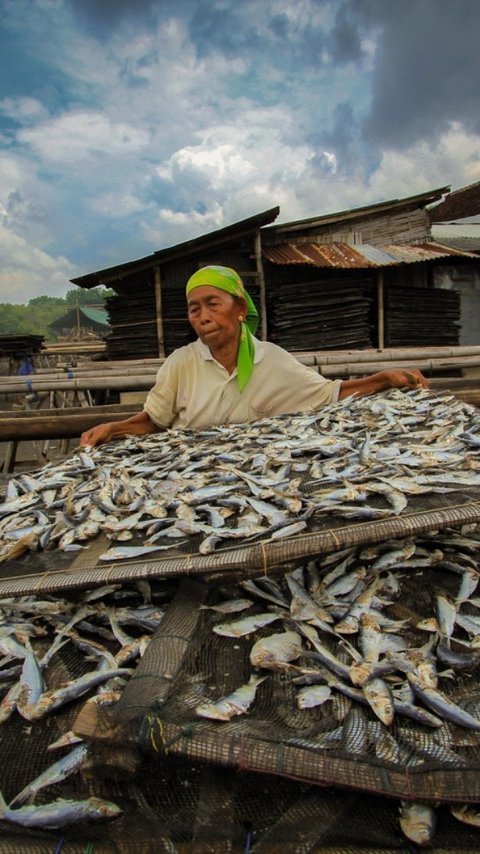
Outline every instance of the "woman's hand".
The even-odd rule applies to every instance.
[[[113,428],[115,425],[115,421],[101,424],[82,433],[80,439],[80,446],[83,447],[88,446],[93,447],[97,445],[108,441],[113,438]]]
[[[403,369],[395,368],[393,369],[388,369],[382,372],[386,377],[388,383],[388,387],[395,388],[415,389],[420,387],[429,388],[429,384],[427,380],[419,370],[415,368]]]
[[[387,369],[365,377],[346,380],[342,381],[339,394],[339,400],[351,395],[363,396],[385,391],[391,388],[395,388],[412,390],[418,388],[429,388],[429,383],[420,371],[415,368],[402,369],[396,368]]]
[[[160,428],[152,421],[146,411],[144,410],[127,419],[111,422],[104,423],[82,433],[80,440],[80,447],[90,446],[91,447],[115,439],[123,438],[128,435],[145,435],[157,432]]]

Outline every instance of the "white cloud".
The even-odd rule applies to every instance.
[[[117,219],[130,216],[141,212],[144,213],[146,206],[142,201],[131,192],[114,191],[91,198],[89,204],[91,210],[103,216],[107,216],[113,219]]]
[[[39,119],[45,115],[46,111],[43,105],[38,99],[30,97],[7,97],[0,100],[0,112],[20,122],[28,122]]]
[[[102,153],[113,156],[137,153],[147,146],[149,139],[148,132],[138,128],[132,123],[113,121],[106,116],[97,112],[82,111],[66,114],[32,128],[20,130],[17,137],[21,143],[30,145],[45,161],[63,162],[81,161],[87,158],[93,153]]]
[[[450,184],[455,188],[461,187],[480,179],[480,136],[468,132],[458,123],[451,123],[447,132],[434,144],[419,142],[401,151],[388,151],[383,154],[382,160],[369,182],[369,188],[377,198],[390,198],[394,195],[407,195]]]
[[[225,212],[221,205],[214,202],[204,214],[197,211],[180,212],[167,208],[163,208],[158,211],[155,217],[142,221],[142,232],[147,240],[156,248],[165,248],[220,228],[227,223],[224,221]]]
[[[81,268],[97,269],[125,259],[125,250],[134,257],[214,230],[279,204],[281,221],[319,215],[414,193],[451,183],[455,188],[480,179],[480,139],[454,123],[435,145],[418,143],[400,151],[376,152],[376,165],[372,167],[372,152],[362,150],[357,127],[371,99],[371,82],[381,31],[367,28],[362,34],[363,67],[336,67],[315,65],[315,53],[304,66],[298,56],[307,32],[315,27],[329,30],[337,12],[338,0],[247,0],[234,8],[237,23],[244,21],[245,51],[226,46],[217,32],[217,50],[198,55],[189,35],[187,4],[157,4],[157,22],[150,16],[148,29],[140,13],[125,17],[120,25],[96,38],[94,21],[90,30],[82,29],[63,0],[0,0],[0,10],[7,11],[8,23],[25,46],[26,61],[33,58],[47,74],[32,95],[17,97],[5,89],[0,112],[21,126],[15,135],[8,120],[0,140],[6,151],[0,161],[0,245],[2,286],[29,298],[51,286],[58,288]],[[352,109],[343,124],[334,127],[335,111],[340,104]],[[286,60],[278,55],[278,33],[285,26]],[[295,45],[295,67],[288,52]],[[124,240],[126,234],[132,235],[127,249]],[[225,0],[223,11],[234,5]]]
[[[43,251],[33,246],[27,241],[10,230],[0,224],[0,253],[2,260],[0,275],[0,301],[18,304],[26,303],[35,296],[43,295],[62,296],[72,287],[68,278],[73,276],[74,270],[70,262],[64,257],[54,257]]]

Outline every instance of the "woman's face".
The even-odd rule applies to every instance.
[[[242,298],[235,298],[230,294],[219,289],[206,285],[195,288],[188,296],[188,320],[201,341],[213,351],[224,347],[229,344],[238,342],[240,327],[240,316],[246,317],[246,301]]]

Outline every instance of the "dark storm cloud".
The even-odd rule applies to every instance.
[[[255,64],[267,64],[282,70],[287,76],[290,71],[300,75],[303,69],[307,70],[318,69],[333,61],[339,65],[360,58],[362,54],[361,42],[356,28],[343,11],[343,2],[339,7],[332,30],[329,33],[324,23],[317,23],[314,12],[329,4],[324,0],[318,0],[312,7],[310,16],[291,16],[277,11],[272,3],[270,16],[261,2],[223,4],[205,0],[196,3],[188,25],[190,37],[200,57],[204,58],[213,50],[219,51],[228,57],[239,56],[247,61],[251,58]]]
[[[359,142],[358,129],[352,107],[348,102],[338,103],[335,109],[332,127],[323,137],[322,144],[327,151],[333,151],[336,157],[337,163],[340,164],[341,171],[348,173],[356,168],[359,153],[358,148]]]
[[[67,1],[79,23],[83,26],[92,34],[98,37],[108,36],[118,26],[127,20],[142,21],[146,25],[158,4],[158,0],[67,0]],[[165,6],[173,5],[170,0],[166,0]]]
[[[353,61],[354,62],[362,61],[362,50],[360,34],[348,13],[347,7],[343,5],[338,9],[334,24],[329,39],[329,47],[333,61],[341,64]]]
[[[370,143],[397,148],[401,148],[420,139],[430,139],[433,143],[452,121],[461,122],[468,131],[480,131],[480,99],[479,95],[480,57],[478,34],[480,30],[480,2],[476,0],[402,0],[398,2],[385,2],[381,0],[349,0],[351,18],[364,33],[377,33],[377,48],[374,61],[371,108],[364,124],[364,131]]]

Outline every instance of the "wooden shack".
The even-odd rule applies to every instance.
[[[443,245],[475,254],[480,258],[480,181],[452,192],[444,199],[429,210],[432,238]],[[435,270],[434,284],[436,288],[454,290],[460,295],[461,309],[461,326],[460,343],[464,345],[475,345],[480,339],[480,263],[457,263],[453,257],[450,264],[443,265]]]
[[[427,206],[442,198],[448,188],[443,187],[427,193],[315,218],[277,225],[262,230],[262,249],[267,285],[268,332],[270,339],[289,349],[347,349],[421,346],[455,346],[461,342],[461,322],[460,293],[454,288],[435,289],[435,272],[454,261],[458,265],[473,264],[479,268],[478,259],[471,253],[432,242]]]
[[[108,359],[163,357],[191,340],[191,331],[186,320],[184,286],[189,276],[204,264],[225,264],[238,269],[260,312],[259,338],[270,339],[292,351],[342,349],[358,349],[411,346],[457,346],[461,341],[460,297],[457,289],[434,288],[436,270],[443,264],[480,264],[473,254],[432,242],[427,206],[443,198],[449,187],[444,187],[422,194],[314,218],[272,225],[280,212],[277,207],[198,238],[156,252],[150,256],[72,279],[73,284],[88,288],[105,285],[117,293],[107,301],[112,330],[107,340]]]
[[[261,250],[260,229],[275,220],[280,210],[276,207],[257,215],[203,236],[154,253],[146,257],[71,280],[80,287],[93,288],[106,283],[117,295],[106,300],[112,330],[107,339],[107,355],[109,359],[138,359],[158,356],[162,357],[192,340],[185,307],[185,284],[191,274],[200,267],[209,264],[221,264],[233,267],[240,273],[259,310],[262,338],[266,335],[265,288]]]

